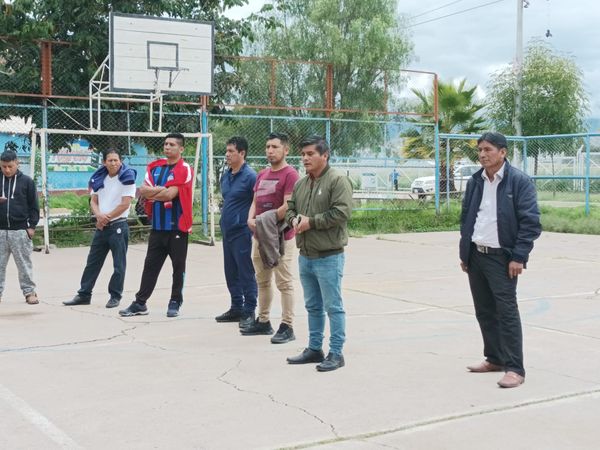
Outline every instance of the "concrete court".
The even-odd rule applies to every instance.
[[[88,248],[57,249],[48,255],[36,253],[34,259],[41,305],[26,305],[18,291],[14,264],[10,262],[6,289],[0,304],[0,449],[239,449],[309,448],[328,449],[597,449],[600,445],[600,236],[545,234],[537,241],[528,270],[520,280],[519,294],[524,326],[527,381],[521,388],[504,390],[495,385],[501,374],[469,374],[464,365],[481,360],[482,345],[471,302],[466,276],[457,267],[457,232],[391,235],[351,239],[347,253],[344,287],[347,321],[346,368],[330,373],[317,373],[313,365],[288,366],[284,359],[299,352],[307,342],[306,318],[298,285],[296,342],[275,346],[267,336],[241,337],[235,324],[217,324],[213,317],[228,307],[220,247],[190,245],[185,300],[180,318],[165,318],[171,270],[164,270],[149,306],[150,316],[121,319],[115,310],[104,309],[109,268],[104,267],[92,306],[64,307],[59,303],[75,293]],[[124,306],[129,304],[139,282],[146,246],[131,245]],[[280,309],[276,302],[273,312],[276,328]]]

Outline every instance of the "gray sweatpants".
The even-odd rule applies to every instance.
[[[35,291],[36,286],[33,280],[33,268],[31,258],[33,247],[32,241],[29,237],[26,230],[0,230],[0,298],[4,290],[5,284],[6,269],[9,258],[12,252],[17,267],[20,286],[24,296],[27,296]]]

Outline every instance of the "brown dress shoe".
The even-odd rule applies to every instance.
[[[487,360],[478,364],[467,366],[467,369],[471,372],[477,373],[494,372],[498,372],[503,371],[503,367],[497,365],[489,362]]]
[[[498,380],[498,385],[503,388],[514,388],[519,386],[524,383],[524,377],[514,372],[508,370],[505,374],[499,382]]]

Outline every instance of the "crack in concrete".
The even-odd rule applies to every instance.
[[[284,448],[293,449],[302,449],[316,447],[329,444],[353,441],[364,441],[376,437],[408,431],[415,431],[428,426],[445,425],[460,420],[473,417],[484,416],[541,405],[554,403],[581,397],[594,396],[600,394],[600,388],[589,390],[526,401],[510,405],[494,407],[462,413],[434,418],[417,422],[410,423],[397,427],[389,429],[353,435],[343,436],[334,439],[322,440]]]
[[[262,392],[243,389],[234,383],[225,379],[228,374],[239,368],[243,360],[238,359],[235,365],[228,369],[216,378],[218,381],[223,383],[242,393],[247,393],[268,398],[273,403],[289,408],[297,410],[311,417],[319,422],[323,425],[328,426],[335,437],[334,442],[340,437],[334,425],[329,423],[328,423],[315,414],[302,407],[278,400],[271,394]]]
[[[101,342],[107,342],[123,336],[131,338],[127,333],[137,328],[137,325],[131,328],[127,328],[122,330],[117,334],[107,337],[78,341],[66,342],[54,344],[33,346],[26,347],[22,347],[7,349],[0,349],[0,353],[13,353],[56,348],[72,346]]]

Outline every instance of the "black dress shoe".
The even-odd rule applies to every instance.
[[[339,354],[335,354],[330,352],[327,356],[326,359],[316,366],[317,371],[323,372],[335,370],[339,368],[344,367],[345,363],[343,355]]]
[[[293,357],[288,357],[286,361],[290,364],[296,364],[319,363],[324,360],[324,354],[322,350],[313,350],[309,348],[305,348],[300,355]]]
[[[63,304],[67,306],[84,305],[90,305],[91,302],[91,298],[81,297],[80,295],[76,295],[72,300],[67,301],[63,301]]]
[[[106,308],[113,308],[119,306],[121,300],[113,297],[111,297],[107,303],[106,306]]]

